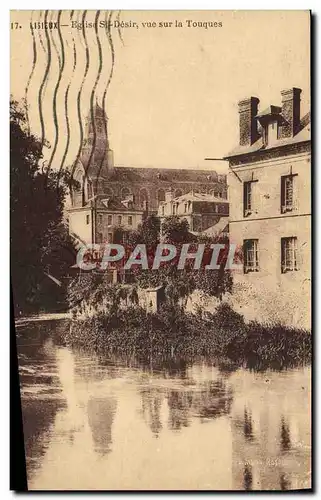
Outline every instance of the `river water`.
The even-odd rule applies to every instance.
[[[152,360],[143,368],[132,362],[107,359],[73,350],[54,341],[53,332],[58,329],[68,328],[68,322],[46,322],[23,325],[17,329],[19,365],[27,465],[28,486],[29,490],[80,490],[147,489],[232,490],[279,490],[311,488],[311,428],[310,417],[311,371],[309,367],[280,371],[255,372],[244,369],[232,370],[201,361],[193,364],[175,361],[158,366]]]

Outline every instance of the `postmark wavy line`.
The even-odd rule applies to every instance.
[[[77,63],[77,57],[76,46],[75,41],[73,36],[72,40],[73,44],[73,65],[71,77],[65,92],[64,101],[64,109],[66,120],[67,136],[67,140],[66,145],[61,162],[57,177],[57,189],[59,186],[60,178],[68,152],[70,144],[70,133],[69,112],[68,101],[70,88],[71,84],[75,71]],[[74,10],[72,11],[70,17],[72,20]],[[68,46],[68,40],[67,43]]]
[[[74,173],[81,154],[81,149],[82,151],[84,133],[81,114],[81,99],[83,87],[87,76],[90,62],[89,49],[87,40],[85,32],[85,19],[88,11],[84,11],[82,18],[82,26],[83,24],[82,33],[85,44],[86,64],[84,73],[80,87],[77,97],[77,104],[78,122],[80,130],[80,141],[78,150],[77,155],[72,168],[70,179],[70,190],[72,193],[72,182]]]
[[[42,104],[43,98],[44,88],[47,81],[51,64],[51,58],[52,60],[51,51],[51,47],[48,32],[48,30],[45,30],[46,39],[47,43],[47,63],[41,85],[39,90],[38,97],[38,106],[40,119],[41,131],[41,149],[42,151],[45,141],[45,128],[44,121]],[[47,10],[45,13],[44,22],[47,22],[48,15],[49,11]]]
[[[58,20],[58,34],[60,42],[61,52],[61,56],[53,38],[52,37],[52,41],[56,51],[59,63],[59,73],[57,82],[55,87],[53,99],[53,114],[55,130],[55,140],[53,149],[50,158],[48,162],[47,175],[49,175],[50,170],[54,156],[55,156],[59,140],[59,132],[57,110],[57,97],[65,65],[65,55],[64,44],[61,32],[60,22],[62,11],[61,9],[58,13],[57,22]]]
[[[106,100],[108,89],[112,79],[113,75],[115,60],[115,51],[111,31],[111,27],[110,27],[113,14],[113,11],[108,12],[107,10],[105,19],[107,24],[105,24],[106,28],[105,30],[109,44],[111,53],[111,68],[109,76],[104,92],[102,102],[104,126],[105,133],[107,145],[106,150],[101,161],[97,174],[96,185],[96,191],[98,186],[98,181],[101,171],[104,162],[107,154],[108,146],[108,135],[106,114],[105,112]]]
[[[102,51],[100,39],[98,33],[98,21],[100,14],[100,10],[98,10],[95,17],[95,31],[97,44],[98,48],[99,64],[97,75],[91,94],[90,102],[91,120],[93,128],[93,142],[91,150],[89,159],[87,165],[85,169],[85,176],[86,178],[92,161],[92,160],[96,146],[97,136],[96,126],[94,116],[94,98],[96,91],[101,75],[103,63]]]
[[[120,26],[120,22],[121,10],[119,10],[117,14],[117,18],[116,19],[118,22],[118,34],[121,41],[124,46],[124,43],[121,30]]]
[[[28,102],[28,95],[29,89],[34,73],[37,61],[37,53],[36,40],[32,22],[34,11],[32,11],[31,15],[30,24],[30,28],[32,36],[33,42],[33,59],[32,66],[27,82],[25,89],[25,103],[26,119],[28,131],[28,135],[30,135],[30,125],[29,121]]]

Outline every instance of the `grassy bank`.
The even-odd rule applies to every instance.
[[[64,340],[69,344],[112,354],[120,353],[124,355],[145,358],[152,355],[154,358],[179,357],[186,359],[191,359],[201,356],[230,360],[234,365],[265,369],[270,368],[280,369],[309,363],[311,359],[311,334],[306,331],[287,328],[277,325],[263,325],[253,322],[246,324],[242,316],[236,313],[226,304],[221,304],[214,314],[209,314],[205,316],[188,314],[176,307],[166,309],[157,314],[148,314],[142,309],[135,307],[111,315],[99,314],[92,318],[72,321],[71,326]]]

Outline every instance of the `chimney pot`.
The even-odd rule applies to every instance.
[[[259,100],[257,97],[251,97],[242,100],[238,103],[239,109],[239,125],[240,137],[239,144],[242,146],[249,146],[256,142],[259,137],[258,130],[257,120],[255,118],[258,112],[258,108]]]
[[[300,128],[300,95],[302,91],[300,88],[294,88],[286,89],[281,91],[282,101],[282,112],[283,122],[281,126],[280,134],[280,138],[294,137],[299,132]]]

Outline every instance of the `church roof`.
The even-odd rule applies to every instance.
[[[218,175],[216,171],[203,170],[197,169],[181,169],[159,168],[148,167],[144,168],[128,167],[114,167],[114,169],[108,174],[108,180],[113,181],[150,182],[155,183],[160,182],[167,182],[171,183],[176,181],[181,182],[203,183],[214,182],[219,182],[226,183],[226,175]]]

